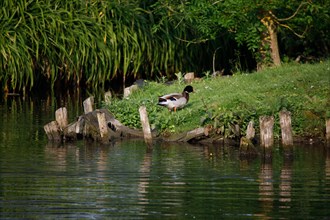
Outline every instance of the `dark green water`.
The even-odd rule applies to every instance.
[[[263,219],[312,219],[328,219],[330,215],[330,150],[321,145],[294,146],[292,158],[285,158],[282,147],[276,146],[273,153],[273,160],[266,162],[261,156],[252,160],[239,159],[237,147],[216,145],[212,146],[160,143],[155,145],[153,150],[148,150],[141,140],[129,140],[107,145],[101,145],[80,141],[76,143],[60,145],[49,144],[43,131],[43,125],[54,119],[54,110],[62,104],[68,106],[70,117],[74,118],[81,113],[80,104],[72,103],[57,103],[51,99],[35,101],[12,98],[0,103],[0,219],[62,219],[66,218],[83,219]]]

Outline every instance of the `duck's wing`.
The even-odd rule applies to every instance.
[[[159,101],[164,101],[168,100],[175,101],[181,98],[182,96],[182,94],[178,93],[170,93],[172,94],[167,94],[159,97]]]

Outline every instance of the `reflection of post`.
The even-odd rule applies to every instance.
[[[67,167],[67,160],[68,148],[65,146],[57,143],[49,142],[48,142],[45,148],[45,154],[47,158],[47,160],[51,165],[50,167],[57,171],[65,171]]]
[[[325,164],[325,173],[326,177],[325,178],[325,182],[328,183],[330,182],[330,148],[327,148],[327,154]]]
[[[284,163],[283,167],[281,171],[280,180],[281,181],[279,186],[280,192],[280,196],[279,200],[282,204],[281,203],[280,208],[290,208],[290,204],[287,203],[291,202],[291,195],[292,175],[292,158],[290,157],[284,157]]]
[[[103,172],[107,170],[107,166],[108,152],[109,146],[99,146],[100,150],[99,151],[99,157],[97,163],[97,168],[99,176],[97,177],[101,180],[104,180],[105,173]]]
[[[268,214],[272,211],[273,205],[273,197],[274,193],[273,184],[273,177],[272,166],[271,161],[267,160],[261,166],[261,171],[259,177],[260,184],[259,187],[259,199],[262,203],[263,210],[263,214],[264,214],[266,218]]]
[[[205,146],[207,145],[203,146],[203,154],[207,160],[208,159],[209,159],[210,154],[209,151],[209,146]]]
[[[147,189],[149,185],[150,177],[150,173],[152,158],[152,150],[149,148],[147,148],[147,151],[145,155],[142,163],[139,170],[140,176],[138,187],[138,195],[139,193],[138,199],[139,199],[138,203],[141,204],[148,204],[149,202],[147,196],[146,198],[147,190]]]
[[[109,146],[98,146],[100,149],[96,151],[99,151],[99,155],[97,163],[97,174],[96,172],[97,178],[97,182],[99,183],[106,184],[108,181],[108,176],[106,175],[108,158],[108,152]],[[97,197],[97,206],[95,207],[100,208],[105,208],[99,204],[104,204],[106,201],[105,197],[99,196],[101,197]],[[89,145],[88,147],[90,147]],[[93,147],[92,149],[94,149]]]

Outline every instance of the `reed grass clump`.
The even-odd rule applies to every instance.
[[[171,71],[177,71],[189,67],[181,57],[190,55],[194,52],[178,39],[185,39],[188,32],[182,29],[172,27],[170,23],[165,22],[156,27],[154,14],[140,7],[136,1],[86,1],[74,0],[70,1],[54,0],[33,1],[19,0],[15,1],[3,0],[0,4],[0,27],[1,31],[0,38],[0,79],[2,88],[19,91],[25,88],[30,89],[38,82],[49,83],[52,89],[56,82],[63,82],[68,85],[78,86],[83,83],[92,88],[104,87],[104,84],[119,76],[124,79],[128,76],[143,76],[147,73],[149,77],[159,74],[165,75]]]

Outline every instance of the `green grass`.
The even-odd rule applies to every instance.
[[[147,82],[147,86],[136,92],[126,99],[114,99],[107,107],[122,123],[128,126],[140,128],[140,121],[138,108],[144,104],[147,108],[150,124],[163,134],[174,133],[191,130],[200,126],[211,125],[217,133],[226,137],[234,137],[233,127],[238,123],[244,135],[248,121],[253,120],[258,129],[259,117],[263,115],[275,115],[275,124],[274,128],[275,136],[279,136],[279,118],[278,114],[280,110],[286,109],[292,113],[292,123],[294,134],[298,136],[312,136],[323,137],[325,132],[325,119],[330,117],[330,60],[316,64],[285,64],[281,67],[268,69],[261,72],[246,74],[240,74],[228,77],[219,77],[215,78],[205,77],[192,83],[195,90],[191,95],[190,101],[185,108],[177,112],[169,112],[165,107],[157,106],[158,96],[168,93],[182,91],[185,85],[179,81],[169,86],[161,83]]]

